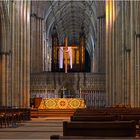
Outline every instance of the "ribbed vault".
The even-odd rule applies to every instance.
[[[86,48],[91,56],[93,52],[94,43],[97,37],[97,18],[100,16],[104,15],[104,2],[98,1],[93,1],[89,0],[83,1],[76,1],[70,0],[72,1],[33,1],[32,4],[32,14],[34,13],[41,17],[45,20],[46,25],[45,23],[46,38],[49,39],[53,30],[53,29],[55,25],[58,35],[60,44],[62,44],[66,35],[69,37],[69,44],[77,44],[79,39],[79,33],[81,32],[81,28],[83,28],[86,36]]]

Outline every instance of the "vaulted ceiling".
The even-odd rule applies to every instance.
[[[57,31],[60,43],[62,43],[66,34],[69,38],[69,43],[72,44],[77,43],[79,39],[79,34],[81,31],[82,27],[86,36],[86,44],[87,50],[91,53],[92,48],[94,44],[92,43],[96,40],[97,34],[97,18],[100,16],[104,15],[105,11],[105,2],[103,1],[87,0],[79,1],[75,1],[71,0],[71,1],[66,0],[68,1],[54,0],[56,1],[32,1],[32,14],[36,14],[38,16],[43,18],[46,24],[46,28],[47,38],[49,38],[53,30],[54,26],[55,26]]]

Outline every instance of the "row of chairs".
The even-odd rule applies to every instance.
[[[21,122],[26,120],[30,120],[30,109],[20,109],[4,108],[0,108],[0,126],[1,128],[5,127],[3,128],[10,127],[17,127],[20,122],[21,124]]]

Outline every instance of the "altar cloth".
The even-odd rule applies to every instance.
[[[70,109],[85,108],[86,106],[84,100],[85,99],[77,98],[45,98],[47,99],[42,99],[42,100],[38,108],[39,109]]]

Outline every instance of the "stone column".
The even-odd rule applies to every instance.
[[[37,14],[33,13],[31,15],[31,51],[32,49],[31,53],[32,51],[31,56],[31,73],[39,73],[43,71],[43,18],[38,16]]]
[[[112,70],[111,72],[112,64],[112,55],[111,57],[112,49],[112,43],[111,45],[112,37],[112,23],[113,25],[112,20],[112,0],[108,0],[107,2],[106,0],[106,101],[107,105],[106,103],[107,106],[112,105],[112,89],[111,91],[112,87],[111,85],[112,81]]]
[[[27,38],[28,36],[27,41],[28,39],[27,44],[27,56],[26,69],[27,67],[26,71],[26,75],[27,79],[26,86],[27,87],[26,90],[26,96],[27,94],[26,99],[26,106],[24,107],[29,107],[30,105],[30,15],[31,5],[30,1],[27,1],[26,5],[27,7],[26,6],[27,10],[26,8],[27,12],[27,15],[26,13],[27,17],[27,22],[26,20],[27,28]]]
[[[101,15],[103,16],[99,16],[98,19],[98,25],[97,23],[98,27],[97,25],[98,30],[97,28],[98,32],[97,43],[98,44],[97,48],[98,52],[97,50],[98,56],[97,55],[98,59],[98,72],[103,72],[104,74],[105,70],[105,44],[104,46],[105,42],[105,15]]]
[[[47,66],[48,68],[47,61],[47,41],[46,37],[45,26],[44,28],[45,24],[43,21],[44,32],[43,30],[43,51],[42,49],[43,53],[43,71],[47,71]]]
[[[131,32],[133,33],[134,40],[133,47],[134,45],[133,50],[133,56],[134,56],[132,60],[133,62],[134,63],[132,68],[134,77],[133,79],[132,88],[133,92],[131,94],[131,101],[134,107],[139,107],[140,105],[140,57],[139,59],[140,55],[140,48],[139,50],[140,43],[139,45],[140,37],[140,20],[139,22],[140,18],[139,13],[140,11],[139,6],[140,8],[140,4],[138,1],[134,3],[131,2],[131,7],[133,18],[133,22],[134,26],[132,30],[135,32]],[[135,28],[135,31],[134,30]]]
[[[11,42],[12,50],[12,55],[11,60],[12,64],[11,69],[12,73],[11,74],[11,94],[12,96],[10,100],[12,101],[11,104],[12,106],[23,107],[29,107],[30,105],[29,99],[30,97],[30,91],[29,93],[30,87],[30,3],[31,2],[22,0],[23,1],[13,1],[11,11],[12,14],[10,15],[12,16],[11,21],[11,30],[12,44]]]
[[[130,105],[133,107],[138,107],[140,104],[140,98],[139,100],[140,95],[139,90],[140,92],[140,85],[139,87],[140,79],[140,58],[139,39],[140,28],[139,26],[140,22],[139,17],[140,19],[139,12],[139,7],[140,3],[137,1],[120,1],[108,0],[106,3],[106,83],[107,105],[118,105],[116,104]]]
[[[9,59],[11,54],[10,47],[10,26],[9,21],[10,23],[9,15],[10,17],[9,12],[9,4],[10,2],[1,1],[0,4],[0,12],[1,10],[0,19],[0,105],[3,106],[9,106],[10,102],[9,101],[9,81],[10,77],[9,72]]]
[[[36,70],[36,63],[35,65],[36,59],[36,52],[35,54],[36,50],[35,52],[36,43],[36,39],[35,41],[36,35],[36,20],[35,16],[31,15],[31,53],[32,51],[31,56],[31,73],[34,73]]]

